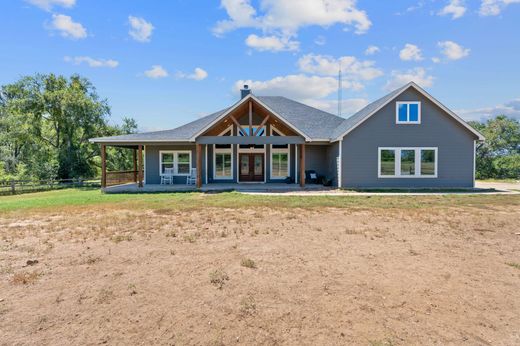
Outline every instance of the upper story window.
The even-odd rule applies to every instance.
[[[396,102],[396,124],[421,124],[421,102],[412,102],[406,101],[408,102]]]

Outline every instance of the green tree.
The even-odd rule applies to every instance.
[[[137,128],[134,120],[126,118],[121,126],[110,126],[107,122],[110,112],[107,100],[100,98],[94,86],[85,78],[75,75],[69,78],[52,74],[44,75],[38,74],[33,76],[24,77],[15,83],[2,86],[0,90],[0,161],[3,167],[4,175],[20,178],[57,178],[64,179],[80,177],[91,177],[97,175],[96,160],[99,156],[99,146],[88,142],[88,138],[127,133]]]
[[[520,179],[520,123],[517,119],[510,118],[504,115],[500,115],[495,118],[489,119],[485,123],[471,122],[470,124],[484,135],[486,140],[477,147],[476,160],[476,176],[478,179],[495,178],[507,178]]]

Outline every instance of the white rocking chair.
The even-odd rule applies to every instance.
[[[163,175],[161,175],[161,184],[173,184],[173,168],[165,168],[165,171]]]
[[[196,184],[197,180],[197,169],[195,168],[191,168],[190,170],[190,174],[191,175],[187,176],[186,184],[189,185]]]

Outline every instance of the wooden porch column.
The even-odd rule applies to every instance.
[[[106,188],[106,146],[105,144],[101,144],[101,167],[102,171],[101,182],[101,186],[102,188]]]
[[[143,159],[142,150],[143,146],[142,145],[138,145],[138,187],[141,188],[143,187]]]
[[[201,189],[202,185],[202,144],[196,144],[196,174],[197,172],[196,179],[196,187]]]
[[[300,144],[299,153],[300,174],[300,186],[303,187],[305,186],[305,144]]]
[[[252,136],[253,134],[252,130],[253,128],[253,124],[252,126],[253,121],[252,110],[252,103],[253,102],[249,101],[249,136]]]
[[[133,172],[134,178],[133,176],[134,182],[136,182],[137,184],[138,178],[137,159],[137,151],[136,149],[132,149],[133,157]]]

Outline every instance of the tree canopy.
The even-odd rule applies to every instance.
[[[38,75],[24,77],[15,83],[2,86],[0,92],[0,176],[21,179],[46,179],[51,178],[66,179],[82,177],[95,177],[97,173],[99,146],[89,143],[88,138],[135,132],[138,126],[133,119],[125,118],[122,126],[109,126],[108,121],[110,110],[107,100],[99,97],[94,86],[88,79],[75,75],[68,78],[64,76],[37,74]]]

